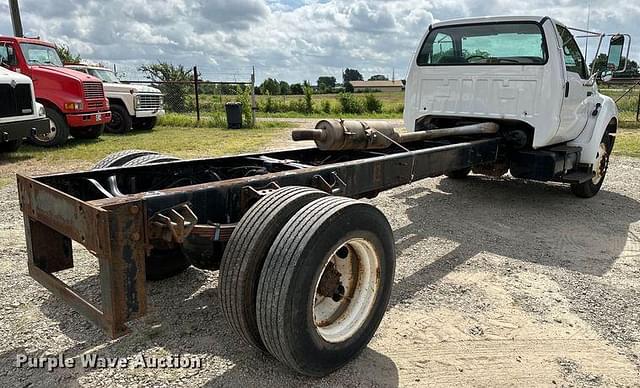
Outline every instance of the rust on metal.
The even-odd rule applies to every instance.
[[[24,214],[59,232],[71,239],[79,242],[91,251],[100,254],[108,243],[106,240],[108,236],[90,232],[99,228],[99,224],[104,222],[107,212],[70,196],[56,189],[30,178],[18,175],[20,204]]]
[[[219,224],[205,225],[196,224],[191,232],[192,236],[202,237],[207,239],[213,241],[225,242],[229,240],[231,236],[237,225],[238,224],[221,224],[217,223]]]
[[[114,339],[127,333],[126,322],[142,315],[146,312],[144,244],[145,229],[144,224],[145,219],[143,212],[131,212],[128,204],[107,211],[88,204],[28,177],[18,176],[20,205],[23,211],[27,244],[29,273],[37,281],[72,307],[103,329]],[[52,274],[73,267],[71,240],[77,241],[97,257],[100,268],[101,310],[88,302],[69,286]],[[143,207],[143,203],[133,203],[139,208]]]
[[[197,217],[191,209],[188,204],[182,204],[157,213],[152,216],[149,221],[149,240],[160,239],[169,242],[174,242],[179,244],[184,242],[185,238],[189,236],[198,221]]]
[[[318,187],[333,194],[356,198],[367,196],[423,178],[441,175],[445,172],[496,162],[500,139],[483,139],[448,145],[425,144],[409,152],[398,147],[383,152],[361,151],[346,153],[322,152],[315,148],[280,151],[268,153],[169,163],[165,163],[166,175],[177,176],[195,171],[228,171],[246,165],[264,167],[254,174],[232,174],[210,181],[192,181],[187,185],[167,185],[146,191],[129,188],[123,196],[104,198],[89,180],[104,181],[116,172],[123,182],[141,178],[152,173],[151,167],[140,166],[109,171],[109,176],[103,171],[60,174],[31,178],[18,175],[18,189],[21,209],[24,216],[29,258],[28,265],[31,276],[112,336],[117,337],[127,332],[126,323],[145,314],[147,309],[145,289],[145,253],[162,244],[176,246],[190,238],[202,237],[215,243],[228,241],[238,221],[259,198],[280,187],[297,186]],[[94,306],[52,274],[73,267],[71,241],[79,242],[97,257],[100,269],[101,309]],[[335,298],[337,288],[334,277],[323,282],[323,293]]]
[[[335,294],[340,284],[341,273],[337,270],[334,263],[331,260],[327,265],[323,273],[317,289],[318,294],[327,297],[334,297]]]

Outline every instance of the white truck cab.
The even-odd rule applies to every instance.
[[[500,16],[451,20],[432,24],[422,39],[411,64],[406,83],[404,121],[408,131],[420,131],[461,124],[492,121],[499,124],[506,144],[504,155],[495,164],[477,172],[500,176],[510,170],[513,176],[546,181],[552,180],[570,183],[575,194],[584,197],[594,196],[602,185],[618,124],[618,111],[612,99],[599,93],[595,74],[591,75],[584,57],[570,29],[552,18],[533,16]],[[625,35],[612,35],[609,51],[608,72],[601,77],[610,77],[612,72],[622,70]],[[601,42],[608,35],[581,31]]]
[[[163,96],[160,90],[149,86],[128,84],[122,83],[111,69],[95,66],[74,64],[64,66],[74,70],[86,73],[102,80],[106,94],[110,104],[112,115],[112,119],[106,128],[107,132],[116,133],[125,133],[132,129],[151,130],[156,124],[157,118],[165,114],[163,106]]]
[[[0,66],[0,153],[17,151],[23,140],[33,135],[42,134],[49,131],[49,121],[46,117],[44,106],[36,101],[32,82],[30,78]]]

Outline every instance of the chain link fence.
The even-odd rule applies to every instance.
[[[229,102],[240,102],[243,107],[243,119],[244,125],[253,127],[255,123],[256,100],[255,95],[255,73],[251,74],[247,81],[211,81],[198,79],[198,69],[194,66],[194,78],[189,81],[163,81],[137,80],[121,81],[125,83],[150,86],[158,89],[164,94],[164,109],[169,114],[177,114],[191,117],[199,121],[203,119],[224,121],[225,109],[225,104]]]

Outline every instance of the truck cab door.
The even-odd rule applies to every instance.
[[[593,86],[586,86],[589,76],[586,63],[577,43],[568,29],[560,25],[555,25],[559,34],[563,48],[565,72],[564,97],[561,110],[560,125],[557,134],[557,140],[566,141],[574,139],[585,129],[591,108],[591,97],[593,94]]]
[[[17,64],[17,58],[14,50],[12,45],[3,41],[0,45],[0,61],[3,67],[16,72]]]

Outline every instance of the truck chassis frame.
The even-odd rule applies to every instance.
[[[495,162],[502,144],[499,137],[487,137],[480,139],[468,139],[455,143],[447,141],[422,141],[375,151],[321,151],[316,148],[308,148],[216,158],[178,161],[146,166],[115,168],[33,177],[17,175],[20,208],[24,216],[28,253],[29,275],[115,339],[129,332],[125,323],[145,315],[147,308],[145,284],[145,258],[159,235],[170,232],[175,241],[183,241],[187,234],[221,242],[228,240],[237,222],[258,199],[277,188],[287,186],[304,186],[316,188],[333,195],[355,198],[375,197],[379,192],[449,172]],[[72,239],[98,258],[101,307],[93,305],[57,277],[56,273],[73,267]],[[185,204],[198,221],[184,222],[185,213],[165,224],[157,221],[170,213],[179,214]],[[162,177],[173,176],[176,181],[164,187],[152,187],[148,177]],[[205,173],[215,180],[194,182],[186,178]],[[127,185],[126,195],[119,190]]]

